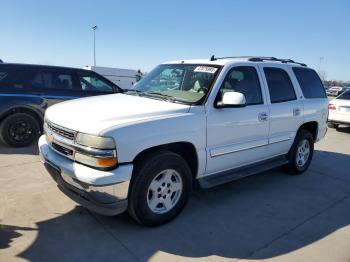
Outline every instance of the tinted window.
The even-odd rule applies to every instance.
[[[73,81],[73,74],[56,69],[46,69],[48,70],[43,70],[37,73],[33,78],[31,82],[32,85],[37,88],[54,89],[64,90],[67,89],[69,90],[74,88]]]
[[[30,87],[29,85],[35,73],[34,69],[29,67],[13,66],[0,66],[0,89],[4,90],[5,89],[13,90],[16,89],[20,90],[25,89],[29,89]]]
[[[78,72],[78,76],[82,90],[87,91],[110,92],[113,92],[113,85],[97,75],[90,72]]]
[[[295,74],[303,93],[305,98],[326,98],[326,96],[323,85],[320,79],[315,71],[310,69],[304,68],[295,67],[293,70]]]
[[[290,78],[285,70],[278,68],[271,68],[266,67],[264,70],[269,90],[270,95],[271,103],[276,103],[288,101],[297,99],[296,98],[296,96],[294,88],[290,79]]]
[[[249,105],[262,104],[263,102],[260,83],[258,77],[255,67],[235,67],[228,73],[220,89],[219,93],[218,102],[222,99],[224,93],[231,91],[239,92],[244,94],[246,99],[246,104]]]
[[[350,100],[350,91],[347,91],[345,92],[339,96],[338,95],[337,99]]]

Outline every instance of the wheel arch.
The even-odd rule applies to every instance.
[[[306,130],[309,131],[312,135],[315,142],[317,140],[318,132],[318,125],[319,125],[317,121],[309,121],[304,123],[299,127],[298,131],[304,129],[302,130]]]
[[[22,106],[22,105],[20,106],[15,106],[5,111],[0,114],[0,122],[1,122],[7,117],[13,114],[18,113],[25,113],[32,116],[33,117],[38,121],[40,127],[40,131],[42,131],[43,121],[43,114],[37,110],[31,107]]]
[[[137,154],[133,161],[134,164],[146,156],[153,153],[154,152],[158,151],[163,150],[169,151],[177,154],[184,158],[184,159],[190,167],[193,179],[195,179],[197,175],[198,171],[198,156],[197,151],[195,147],[192,143],[183,141],[181,142],[176,142],[165,144],[159,145],[149,148],[146,149]]]

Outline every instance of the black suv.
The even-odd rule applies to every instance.
[[[21,147],[31,144],[37,137],[41,133],[45,109],[51,105],[65,100],[83,97],[122,92],[120,88],[110,81],[92,71],[81,69],[50,66],[1,63],[0,66],[0,137],[7,145],[15,147]]]

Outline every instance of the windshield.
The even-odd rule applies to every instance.
[[[163,64],[165,65],[160,65],[154,69],[131,89],[130,94],[133,91],[139,95],[160,99],[168,100],[172,102],[179,102],[189,104],[200,103],[208,93],[219,70],[220,66],[185,64]]]

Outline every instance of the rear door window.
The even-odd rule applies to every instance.
[[[324,87],[319,77],[315,71],[311,69],[298,67],[294,67],[293,70],[294,74],[295,74],[299,84],[301,88],[305,98],[326,98],[326,95]]]
[[[265,67],[264,70],[265,75],[267,82],[270,95],[271,103],[279,103],[289,101],[296,100],[296,94],[293,85],[289,76],[287,72],[284,70],[280,68],[270,67]]]
[[[40,74],[41,75],[36,76],[33,81],[33,85],[37,86],[41,86],[40,85],[46,89],[49,89],[70,90],[74,89],[74,77],[72,73],[54,69],[48,69],[46,70],[42,70]]]

